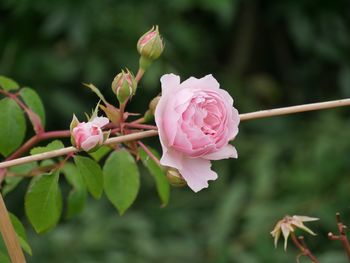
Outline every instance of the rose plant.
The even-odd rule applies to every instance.
[[[208,181],[217,179],[219,175],[211,169],[211,161],[238,157],[236,148],[229,143],[237,137],[239,122],[246,120],[306,111],[350,105],[349,99],[242,114],[233,106],[233,100],[230,94],[220,87],[219,83],[211,74],[198,79],[193,77],[181,82],[180,77],[174,74],[166,74],[161,77],[161,95],[154,98],[143,115],[127,112],[127,105],[140,88],[139,84],[148,67],[163,53],[164,44],[158,27],[154,27],[138,40],[137,49],[140,55],[139,68],[136,74],[129,70],[123,70],[115,76],[111,86],[119,105],[109,102],[98,88],[92,84],[84,84],[99,97],[99,102],[87,122],[80,122],[74,115],[69,129],[58,131],[45,131],[45,107],[35,89],[23,88],[15,81],[0,75],[0,123],[0,153],[3,157],[0,167],[1,192],[0,197],[0,230],[7,249],[0,243],[0,260],[7,259],[7,253],[14,263],[26,261],[20,246],[30,255],[32,252],[21,223],[13,214],[9,216],[2,197],[14,190],[21,180],[30,180],[24,201],[26,214],[35,231],[39,233],[45,232],[55,227],[62,217],[63,211],[63,201],[67,202],[64,217],[68,219],[79,214],[84,208],[88,193],[94,198],[99,200],[104,192],[111,203],[121,215],[133,204],[137,197],[140,187],[139,163],[145,166],[154,180],[156,189],[163,207],[168,204],[170,193],[170,185],[179,186],[188,185],[195,193],[208,186]],[[306,230],[301,221],[311,221],[305,217],[297,217],[290,221],[289,217],[277,225],[273,233],[276,241],[282,231],[286,239],[290,233],[285,231],[286,227],[294,233],[294,226]],[[162,149],[162,155],[142,142],[145,138],[158,135]],[[63,199],[59,182],[63,175],[71,188],[67,198]],[[24,142],[27,127],[26,116],[33,127],[33,136]],[[65,147],[60,138],[70,138],[72,146]],[[42,141],[56,139],[45,146]],[[340,236],[345,243],[346,237]]]

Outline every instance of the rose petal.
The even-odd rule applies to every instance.
[[[99,141],[100,143],[102,133],[98,135],[93,135],[89,137],[84,141],[82,142],[81,147],[84,151],[88,151],[90,150],[99,144]],[[103,140],[103,135],[102,138]]]
[[[178,169],[183,178],[185,179],[189,187],[195,192],[197,192],[203,189],[208,187],[208,180],[216,180],[218,176],[215,172],[210,169],[211,165],[210,161],[200,158],[189,158],[183,157],[182,162],[182,168]]]
[[[91,122],[92,124],[97,126],[101,128],[102,127],[109,123],[109,119],[105,117],[95,117]]]
[[[178,89],[178,87],[180,84],[180,77],[174,74],[165,74],[160,78],[162,89],[162,96],[166,95],[168,92],[172,92],[174,89]]]
[[[210,160],[216,160],[232,158],[238,158],[238,156],[237,151],[235,147],[229,144],[219,150],[215,152],[204,155],[202,158]]]

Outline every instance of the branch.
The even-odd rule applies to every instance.
[[[340,107],[345,106],[350,106],[350,99],[343,99],[341,100],[331,101],[294,106],[274,109],[254,112],[239,115],[241,121],[277,116],[309,111],[320,110],[330,108]],[[50,158],[68,154],[72,152],[77,152],[78,150],[73,147],[68,147],[54,151],[53,151],[31,156],[21,158],[13,160],[0,163],[0,169],[5,168],[16,165]],[[144,138],[158,135],[158,132],[155,130],[150,130],[148,131],[140,132],[108,139],[105,144],[110,144],[121,143],[129,141],[138,140]],[[47,134],[45,138],[46,140],[48,136],[53,138],[55,131],[50,133],[43,133],[41,136],[42,139],[43,134]],[[62,137],[69,136],[68,131],[62,131]],[[125,125],[137,127],[135,126],[142,127],[136,123],[130,124],[130,123]],[[154,126],[146,125],[150,128]],[[145,128],[144,124],[141,126]],[[23,151],[21,149],[21,154]],[[23,147],[19,148],[22,149]]]
[[[12,263],[25,263],[26,261],[21,248],[19,242],[17,235],[14,229],[12,224],[7,210],[3,199],[1,193],[0,195],[0,228],[1,234],[5,243],[6,247]]]
[[[71,153],[78,152],[77,148],[70,146],[72,147],[68,147],[60,149],[39,154],[24,157],[0,163],[0,169],[21,164],[42,160],[69,154]],[[158,135],[158,132],[154,130],[148,130],[150,131],[145,131],[116,137],[110,138],[106,140],[105,145],[115,144],[120,143],[137,140],[148,137],[150,137]]]
[[[325,109],[332,108],[347,106],[350,106],[350,99],[341,99],[343,100],[339,100],[324,102],[307,104],[295,106],[279,108],[269,110],[265,110],[253,112],[252,113],[240,114],[240,120],[242,121],[254,119],[265,118],[275,116],[285,115],[290,114],[302,112],[312,111]]]

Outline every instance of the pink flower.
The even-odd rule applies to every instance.
[[[77,124],[77,126],[72,129],[72,136],[74,144],[77,149],[81,149],[85,151],[89,151],[97,146],[102,145],[104,141],[104,136],[101,128],[109,123],[109,119],[104,117],[96,117],[88,122],[82,122]]]
[[[186,181],[188,185],[193,191],[197,192],[204,188],[208,187],[208,180],[213,180],[217,179],[217,174],[211,170],[211,164],[210,160],[216,160],[228,158],[237,158],[237,150],[228,142],[234,139],[238,132],[239,116],[238,112],[233,106],[233,99],[226,91],[219,88],[219,84],[211,74],[199,79],[192,77],[188,79],[180,84],[180,77],[173,74],[167,74],[161,77],[162,91],[162,96],[160,99],[155,112],[155,118],[163,151],[162,157],[160,161],[162,165],[168,166],[178,169],[180,173]]]

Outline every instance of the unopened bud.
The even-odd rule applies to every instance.
[[[166,173],[168,181],[172,186],[181,187],[186,185],[187,184],[186,182],[181,175],[177,169],[172,168],[168,168]]]
[[[137,45],[137,49],[140,55],[141,55],[140,64],[140,68],[147,69],[151,62],[159,57],[162,53],[164,49],[164,46],[163,41],[159,33],[158,26],[154,27],[153,25],[152,29],[145,33],[138,41]]]
[[[112,89],[113,91],[116,95],[118,100],[121,104],[123,103],[135,94],[137,86],[137,83],[133,74],[128,70],[125,72],[123,69],[122,72],[117,75],[114,79],[112,83]]]
[[[153,98],[149,104],[149,109],[153,115],[155,112],[155,110],[159,101],[161,97],[160,96],[156,96],[158,97]]]

